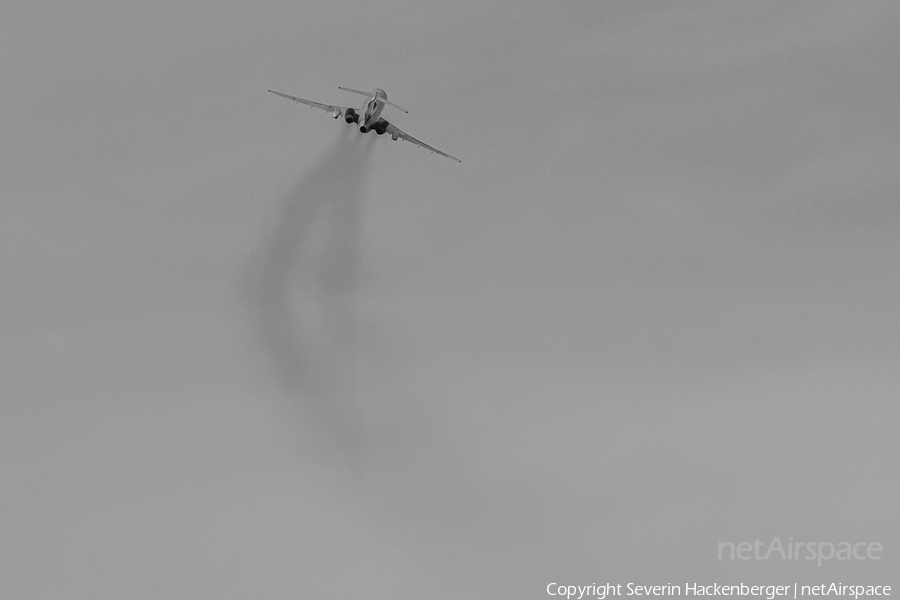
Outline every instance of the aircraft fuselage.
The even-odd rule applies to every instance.
[[[376,89],[370,99],[363,105],[358,124],[359,130],[364,133],[370,130],[372,126],[380,117],[385,105],[386,93],[381,89]]]

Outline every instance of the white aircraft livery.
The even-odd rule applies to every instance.
[[[393,141],[400,139],[410,142],[420,147],[461,163],[462,161],[431,146],[407,134],[380,116],[385,105],[389,105],[406,113],[406,110],[387,100],[386,92],[379,88],[370,93],[338,86],[338,89],[362,95],[368,98],[358,113],[354,108],[323,104],[292,96],[272,90],[268,90],[269,92],[305,105],[327,111],[336,119],[343,117],[347,124],[357,124],[360,132],[365,133],[372,131],[379,135],[386,133],[390,135]]]

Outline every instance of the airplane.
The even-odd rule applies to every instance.
[[[366,92],[338,86],[341,90],[362,95],[368,97],[359,114],[352,108],[319,103],[296,97],[272,90],[267,91],[271,93],[311,107],[322,109],[330,113],[335,120],[343,116],[347,124],[355,123],[361,133],[366,133],[371,130],[380,135],[388,133],[394,141],[401,139],[433,152],[461,163],[462,161],[431,146],[407,134],[380,116],[385,105],[389,105],[408,114],[406,110],[387,100],[387,96],[384,90],[377,88],[372,92]]]

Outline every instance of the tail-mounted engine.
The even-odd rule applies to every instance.
[[[347,124],[351,124],[358,123],[359,119],[359,116],[354,109],[350,108],[346,108],[344,118]]]
[[[385,132],[388,124],[385,120],[381,119],[372,124],[371,129],[378,135],[383,135]]]

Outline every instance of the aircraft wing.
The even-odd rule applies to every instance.
[[[389,134],[394,141],[400,139],[411,142],[417,146],[451,159],[461,163],[462,161],[443,152],[407,134],[392,124],[381,118],[385,125],[385,133]]]
[[[315,102],[281,93],[273,90],[267,90],[271,93],[308,106],[321,109],[331,113],[336,118],[342,114],[344,114],[348,107],[344,107]]]

